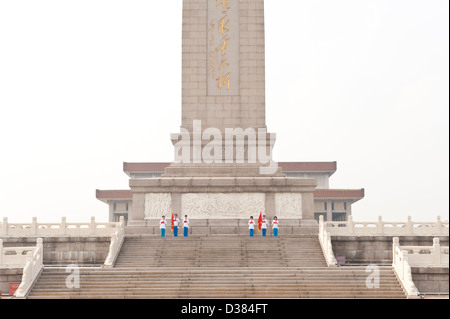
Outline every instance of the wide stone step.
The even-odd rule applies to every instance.
[[[35,296],[30,296],[29,299],[103,299],[107,300],[112,299],[162,299],[160,300],[167,299],[221,299],[273,299],[270,294],[233,294],[217,296],[212,296],[209,294],[190,295],[176,294],[169,294],[153,296],[134,294],[120,294],[112,296],[106,295],[102,295],[100,296],[96,294],[90,295],[78,295],[68,294],[64,296],[56,295],[49,295],[37,297]],[[402,295],[370,294],[358,294],[351,293],[347,294],[341,294],[338,296],[332,296],[328,294],[302,294],[280,295],[276,299],[402,299]]]
[[[271,281],[267,278],[259,279],[258,277],[242,276],[210,276],[168,277],[163,279],[152,277],[132,277],[126,276],[120,277],[114,276],[114,282],[118,283],[121,282],[131,282],[135,281],[144,282],[163,282],[187,280],[191,282],[213,280],[218,282],[222,281],[233,282],[238,282],[242,280],[250,281],[256,284],[261,282],[265,283],[266,282],[280,283],[285,282],[295,282],[299,283],[308,281],[316,283],[323,282],[344,282],[351,279],[352,284],[359,281],[364,282],[368,278],[362,277],[343,277],[339,279],[328,277],[307,276],[301,277],[289,276],[291,277],[280,277],[279,279]],[[90,276],[90,277],[84,276],[80,282],[88,284],[95,282],[103,282],[111,277]],[[66,277],[48,277],[39,279],[43,283],[50,282],[64,282]],[[386,277],[388,276],[380,278],[381,283],[392,281],[397,281],[395,277]]]
[[[352,276],[358,274],[365,276],[367,276],[366,269],[365,267],[334,267],[330,268],[326,267],[317,268],[313,267],[306,268],[300,267],[287,267],[283,268],[277,267],[242,267],[220,268],[198,267],[193,268],[177,267],[162,269],[153,267],[145,269],[139,268],[130,269],[110,268],[80,268],[80,273],[83,275],[102,275],[133,274],[137,275],[150,274],[181,274],[186,275],[187,272],[189,275],[200,274],[228,274],[232,275],[241,274],[260,274],[269,273],[272,271],[276,271],[280,274],[293,274],[297,275],[306,274],[335,275],[335,274]],[[67,276],[66,269],[64,268],[46,268],[41,276],[50,275],[56,275]],[[392,267],[380,267],[380,275],[387,274],[393,274]]]
[[[282,299],[299,298],[329,299],[342,298],[353,298],[362,299],[366,298],[371,299],[404,298],[404,294],[396,292],[376,292],[354,291],[329,292],[325,291],[307,292],[296,291],[284,293],[276,293],[275,297],[273,292],[269,291],[239,291],[223,291],[215,295],[210,291],[184,293],[179,291],[150,293],[146,292],[133,291],[125,292],[124,291],[112,292],[104,291],[100,293],[98,291],[82,293],[70,292],[64,292],[44,294],[39,296],[31,294],[30,299],[43,299],[47,298],[56,299],[56,298],[63,299],[65,298],[70,299],[137,299],[141,298],[146,299],[174,299],[178,298],[187,299],[219,299],[228,298],[232,299],[249,298],[254,299],[263,298],[278,298]]]
[[[190,277],[186,278],[180,277],[176,277],[164,279],[152,278],[139,278],[132,280],[129,278],[114,278],[114,283],[118,284],[123,283],[130,284],[134,283],[141,284],[151,284],[175,282],[183,282],[207,284],[211,284],[211,280],[218,284],[225,283],[243,283],[244,279],[235,277],[231,278],[227,277],[204,277],[194,278]],[[348,279],[336,280],[332,280],[329,278],[321,278],[307,277],[303,278],[291,277],[281,278],[278,280],[270,281],[262,279],[252,278],[245,277],[245,283],[258,284],[275,284],[290,283],[303,284],[310,283],[319,284],[322,282],[327,283],[331,282],[334,284],[345,284]],[[36,286],[36,287],[40,284],[44,285],[55,284],[65,284],[65,278],[42,278]],[[98,277],[91,277],[81,280],[81,283],[85,285],[100,284],[107,284],[104,278]],[[393,283],[397,283],[396,278],[385,277],[380,279],[380,284]],[[350,282],[353,284],[360,282],[361,283],[365,283],[365,278],[359,277],[361,278],[355,278]]]
[[[333,291],[324,289],[315,291],[309,290],[295,290],[291,291],[285,290],[276,291],[271,288],[266,290],[260,289],[247,289],[231,290],[223,289],[211,290],[205,289],[182,291],[178,289],[168,290],[153,290],[149,291],[143,290],[87,290],[81,293],[70,291],[37,292],[30,295],[30,297],[37,297],[53,296],[57,299],[66,296],[78,296],[93,299],[112,299],[122,295],[128,296],[141,295],[146,296],[150,299],[160,298],[164,296],[170,296],[174,298],[205,298],[209,299],[222,298],[250,298],[254,299],[262,297],[274,299],[285,298],[305,298],[309,297],[336,298],[344,298],[351,295],[351,298],[362,298],[369,296],[373,298],[405,298],[404,294],[400,291],[383,291],[373,292],[360,289],[350,290],[343,290]]]

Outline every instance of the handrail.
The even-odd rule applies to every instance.
[[[393,268],[408,297],[411,298],[418,298],[419,292],[416,286],[413,281],[412,276],[411,266],[409,260],[408,251],[402,249],[399,244],[399,238],[395,237],[393,240]]]
[[[332,247],[331,238],[330,234],[326,231],[326,229],[324,225],[324,221],[323,216],[319,216],[319,241],[327,263],[328,267],[333,267],[337,265],[337,261],[334,254]]]
[[[38,223],[36,217],[33,218],[32,223],[9,223],[8,218],[4,217],[2,223],[0,223],[0,237],[30,237],[37,236],[35,237],[76,236],[111,236],[116,230],[119,223],[116,222],[108,223],[95,222],[95,217],[91,217],[90,222],[84,223],[68,223],[66,217],[62,217],[61,223]]]
[[[105,268],[112,268],[114,265],[117,258],[119,254],[124,241],[125,233],[124,225],[125,226],[123,215],[120,218],[119,226],[115,233],[112,235],[110,247],[108,255],[103,266]]]
[[[349,216],[348,221],[330,222],[324,222],[325,229],[333,236],[416,236],[449,236],[449,221],[442,222],[440,215],[435,222],[414,222],[409,215],[406,222],[387,222],[382,220],[382,217],[378,217],[378,221],[374,222],[356,222],[353,220],[353,216]]]
[[[439,238],[434,238],[433,242],[433,246],[401,246],[400,248],[402,251],[407,253],[408,259],[409,264],[413,267],[449,267],[449,246],[441,246]]]
[[[43,268],[43,239],[38,237],[36,248],[34,252],[28,252],[26,264],[24,268],[22,277],[22,281],[14,295],[15,298],[26,298],[29,293],[35,282],[39,276]]]
[[[4,267],[9,268],[22,268],[26,265],[27,252],[34,252],[36,249],[36,247],[3,247],[3,240],[0,239],[0,268]]]

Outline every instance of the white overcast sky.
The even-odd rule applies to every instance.
[[[122,171],[122,162],[172,161],[174,156],[169,134],[178,132],[181,121],[181,54],[182,0],[0,0],[0,217],[8,217],[11,222],[30,222],[33,215],[42,221],[59,221],[63,215],[70,221],[88,221],[91,215],[102,221],[107,221],[108,207],[95,199],[95,189],[128,189],[128,178]],[[366,198],[353,206],[354,220],[376,220],[378,215],[389,221],[405,221],[408,215],[419,221],[435,220],[436,215],[448,220],[449,207],[449,0],[266,0],[266,68],[267,120],[268,130],[278,135],[274,158],[279,161],[338,161],[338,169],[329,182],[332,188],[366,188]]]

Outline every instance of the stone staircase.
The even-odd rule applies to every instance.
[[[138,236],[126,238],[119,256],[116,262],[116,267],[237,267],[322,267],[327,266],[317,237],[292,236],[288,237],[269,237],[263,238],[259,236],[251,238],[244,236],[193,236],[186,238],[167,237],[163,239],[152,236]]]
[[[80,289],[67,289],[65,283],[67,275],[64,269],[45,269],[39,280],[28,298],[50,298],[54,299],[65,298],[80,298],[84,299],[113,298],[154,299],[158,298],[171,299],[175,298],[194,299],[250,298],[254,299],[265,298],[406,298],[391,268],[387,267],[381,267],[381,289],[368,289],[365,282],[367,277],[364,267],[336,268],[306,268],[284,267],[266,268],[198,267],[194,268],[184,267],[175,268],[151,268],[145,269],[119,268],[107,270],[103,269],[81,269]]]
[[[45,268],[30,294],[29,299],[56,299],[65,298],[96,299],[100,298],[111,299],[143,298],[148,299],[187,299],[294,298],[406,298],[392,267],[380,267],[380,289],[368,289],[366,285],[368,274],[365,267],[327,268],[317,237],[293,236],[276,238],[270,237],[265,238],[240,236],[192,236],[188,238],[182,238],[146,236],[132,236],[126,238],[115,267],[111,269],[93,268],[80,268],[80,289],[70,289],[66,287],[67,274],[64,268]]]

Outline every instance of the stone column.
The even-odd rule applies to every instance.
[[[333,220],[332,217],[332,201],[327,201],[327,221],[331,221],[330,222]]]
[[[302,219],[305,220],[314,220],[314,193],[312,192],[302,193]]]
[[[109,207],[109,222],[113,222],[114,220],[114,202],[110,201],[108,201]]]
[[[145,226],[145,194],[143,193],[133,193],[133,199],[131,212],[129,212],[129,215],[128,226]]]
[[[272,218],[277,215],[276,214],[275,199],[275,194],[273,193],[266,193],[265,196],[265,212],[266,216]]]

